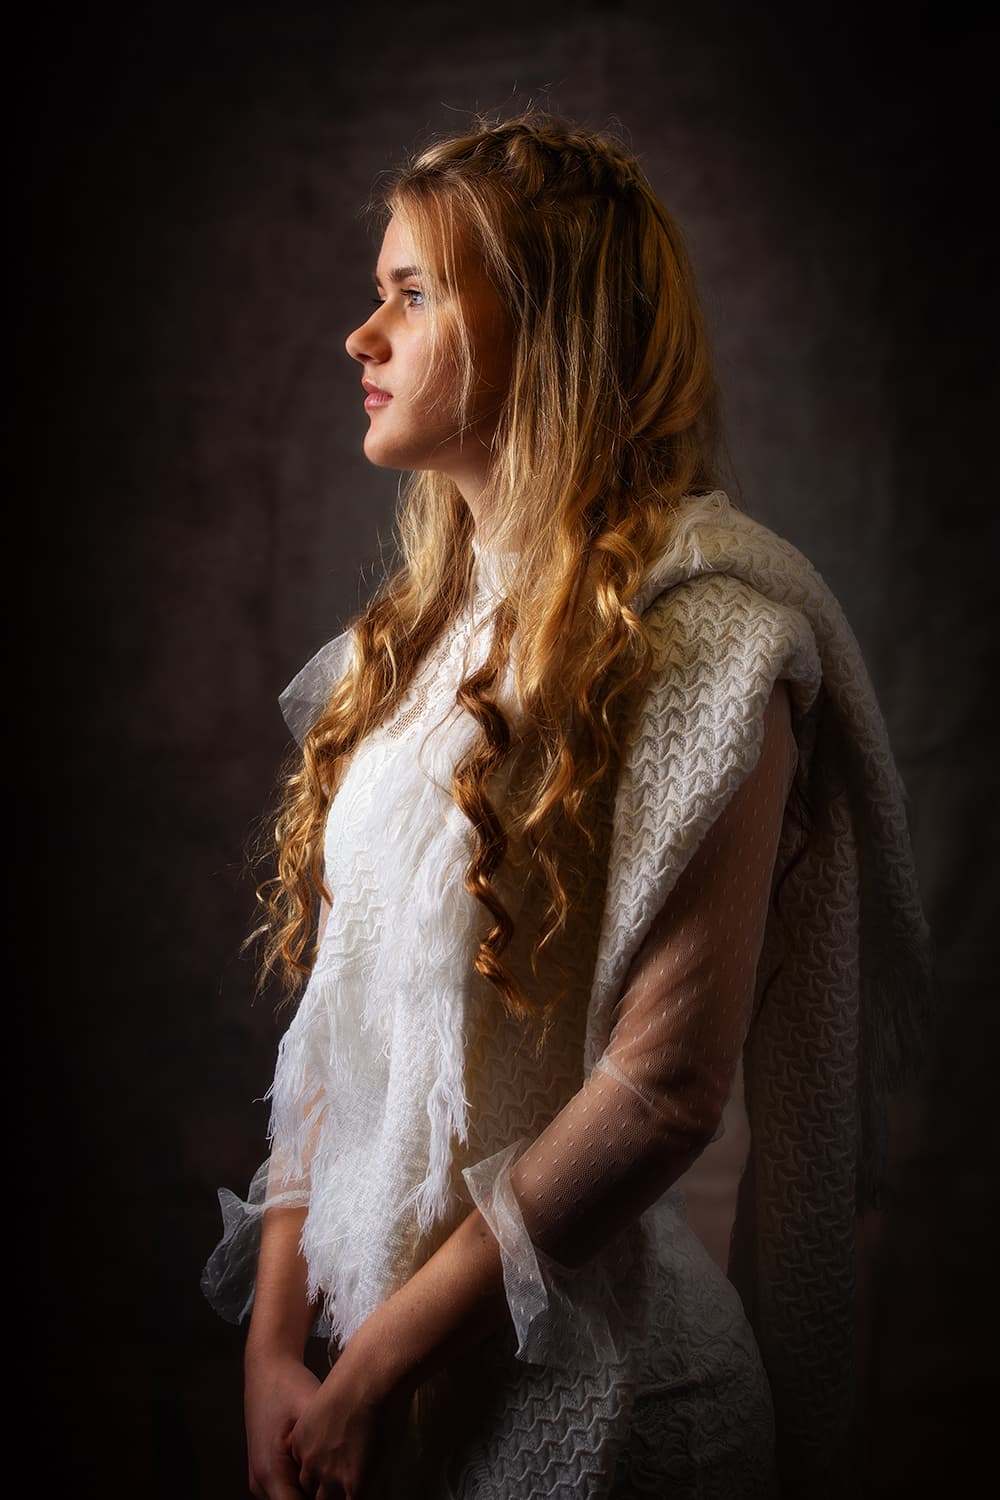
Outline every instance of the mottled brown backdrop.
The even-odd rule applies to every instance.
[[[366,314],[374,252],[359,212],[375,175],[431,132],[464,125],[469,112],[540,101],[598,126],[618,118],[689,239],[711,324],[742,504],[807,551],[841,600],[865,651],[908,789],[917,859],[938,952],[938,1024],[926,1087],[902,1102],[896,1122],[901,1201],[866,1252],[872,1494],[968,1493],[992,1361],[983,1328],[996,1292],[986,1214],[995,1203],[996,964],[986,930],[995,912],[989,724],[996,480],[987,207],[984,41],[953,6],[932,31],[909,9],[658,4],[653,1],[345,6],[289,2],[48,9],[7,65],[19,89],[11,186],[25,190],[26,277],[13,278],[26,475],[23,508],[36,549],[8,554],[18,604],[9,672],[17,726],[9,860],[28,899],[28,976],[11,993],[30,1018],[28,1046],[11,1050],[10,1073],[30,1078],[28,1141],[14,1140],[14,1223],[27,1254],[21,1283],[40,1352],[38,1382],[26,1391],[42,1423],[26,1443],[33,1491],[164,1500],[235,1500],[245,1494],[238,1331],[218,1321],[199,1296],[199,1271],[219,1232],[216,1186],[243,1190],[263,1153],[267,1087],[280,1026],[238,950],[252,908],[241,853],[288,746],[274,698],[295,669],[360,606],[391,555],[396,476],[365,465],[358,380],[342,339]],[[39,1139],[48,1186],[28,1194],[17,1163],[33,1164]]]

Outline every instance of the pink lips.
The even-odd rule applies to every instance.
[[[369,381],[363,379],[362,384],[368,394],[364,402],[365,410],[373,410],[385,406],[392,400],[392,395]]]

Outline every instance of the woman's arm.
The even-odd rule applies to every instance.
[[[473,1210],[429,1260],[355,1332],[290,1434],[289,1445],[302,1495],[336,1494],[352,1500],[362,1496],[395,1496],[407,1461],[405,1435],[414,1388],[509,1320],[499,1246],[483,1217]],[[372,1488],[373,1471],[384,1462],[393,1472],[387,1489]]]
[[[317,1378],[304,1363],[305,1348],[315,1316],[315,1305],[308,1295],[306,1263],[300,1245],[306,1206],[277,1204],[265,1210],[262,1219],[253,1304],[244,1354],[244,1404],[250,1491],[261,1500],[298,1500],[302,1493],[298,1485],[298,1464],[289,1451],[289,1434],[320,1386]],[[330,908],[322,902],[317,941],[321,941]]]
[[[610,1042],[586,1084],[512,1167],[508,1181],[532,1244],[562,1265],[574,1267],[588,1260],[684,1174],[716,1134],[732,1087],[749,1026],[784,811],[797,760],[787,683],[778,680],[765,711],[759,759],[706,834],[652,924],[631,965],[619,1000]]]
[[[260,1500],[298,1500],[302,1493],[298,1483],[299,1464],[290,1451],[289,1440],[293,1428],[314,1397],[320,1383],[304,1363],[304,1353],[313,1315],[306,1288],[306,1269],[299,1242],[306,1209],[301,1207],[274,1207],[264,1213],[254,1302],[244,1356],[244,1414],[247,1440],[248,1480],[251,1493]]]
[[[301,1361],[314,1317],[314,1308],[307,1295],[307,1268],[300,1249],[301,1232],[307,1209],[300,1206],[277,1206],[267,1209],[263,1215],[254,1299],[245,1349],[247,1363],[276,1354],[290,1354]]]
[[[339,1384],[351,1389],[360,1400],[374,1405],[392,1394],[409,1394],[431,1374],[477,1344],[509,1320],[498,1243],[482,1215],[475,1209],[418,1271],[365,1321],[346,1345],[332,1372]]]
[[[263,1216],[253,1302],[246,1347],[248,1361],[272,1353],[291,1354],[302,1360],[315,1311],[307,1295],[307,1266],[300,1249],[301,1234],[307,1208],[301,1205],[276,1205],[267,1209]],[[317,927],[317,947],[321,944],[330,910],[327,900],[321,900]]]

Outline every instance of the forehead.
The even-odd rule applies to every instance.
[[[405,267],[435,272],[440,276],[446,276],[446,262],[445,247],[430,228],[430,242],[425,245],[426,255],[421,252],[406,218],[395,215],[387,223],[378,257],[376,275],[383,282],[390,278],[392,271]],[[455,223],[452,232],[451,252],[454,258],[454,270],[462,273],[463,281],[477,280],[483,271],[481,257],[472,253],[469,238],[460,225]]]
[[[394,267],[408,265],[417,266],[418,259],[412,237],[407,227],[394,216],[386,226],[378,258],[377,267],[380,274],[387,274]]]

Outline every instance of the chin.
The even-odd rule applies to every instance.
[[[369,432],[364,441],[363,446],[364,455],[373,465],[383,467],[405,467],[402,463],[398,462],[392,444],[380,439]]]
[[[426,455],[406,448],[405,444],[394,443],[371,429],[364,439],[363,450],[366,458],[375,466],[403,470],[413,470],[427,467]]]

